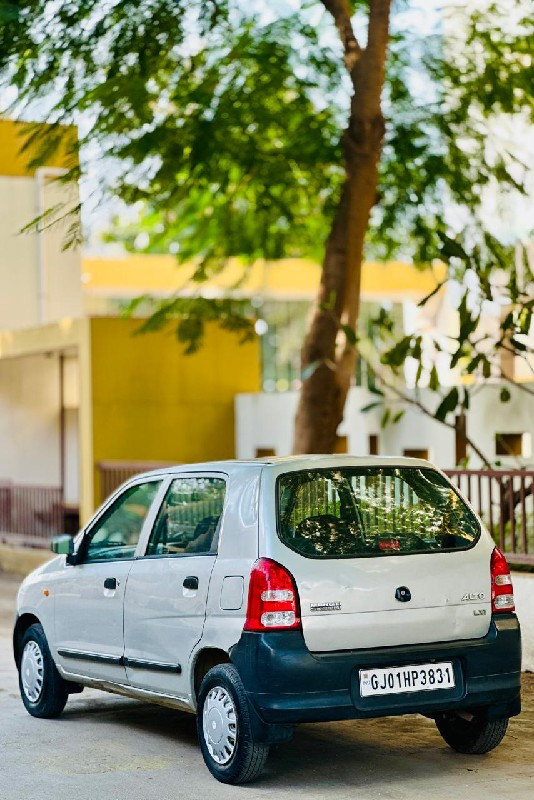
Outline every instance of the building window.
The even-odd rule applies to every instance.
[[[335,444],[334,453],[339,454],[348,454],[348,436],[343,436],[337,435]]]
[[[427,460],[429,459],[429,450],[424,448],[404,448],[403,451],[403,457],[422,459]]]
[[[529,433],[497,433],[495,436],[495,449],[496,455],[505,456],[517,456],[530,457],[531,450]]]
[[[271,457],[276,456],[276,451],[274,448],[262,447],[257,447],[255,451],[255,457],[258,458]]]
[[[301,350],[309,322],[310,308],[310,301],[268,300],[259,297],[252,300],[252,305],[257,318],[256,331],[260,338],[261,348],[262,387],[264,392],[282,392],[299,389],[301,384]],[[371,320],[377,315],[381,307],[380,303],[362,302],[358,330],[360,336],[373,340],[375,333]],[[358,358],[355,373],[355,384],[370,387],[375,385],[375,377],[371,369]],[[394,333],[403,333],[402,303],[394,303],[389,311],[394,327]]]
[[[375,456],[379,454],[379,438],[378,434],[370,434],[368,438],[368,445],[369,455]]]

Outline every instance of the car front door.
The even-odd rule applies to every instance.
[[[124,660],[129,681],[135,687],[175,696],[187,700],[190,693],[188,666],[191,653],[201,637],[205,618],[209,583],[216,556],[218,533],[223,510],[226,485],[225,477],[220,474],[185,474],[174,478],[168,488],[148,539],[144,557],[137,558],[129,573],[124,604],[124,633],[125,643]]]
[[[57,662],[66,672],[125,684],[126,677],[123,659],[124,640],[123,633],[123,605],[127,579],[144,526],[150,524],[150,510],[161,484],[161,479],[145,480],[131,484],[109,503],[89,526],[80,542],[75,565],[65,564],[63,577],[59,580],[55,593],[55,655]]]

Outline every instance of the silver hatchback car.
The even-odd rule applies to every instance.
[[[199,742],[208,769],[221,782],[238,784],[254,779],[261,772],[271,744],[289,740],[296,723],[419,713],[434,719],[445,741],[458,752],[482,754],[497,746],[505,734],[510,717],[520,712],[520,637],[509,567],[474,511],[442,472],[423,460],[304,455],[290,458],[196,464],[142,474],[119,488],[74,540],[59,536],[52,544],[57,556],[26,579],[20,588],[13,642],[23,704],[34,717],[54,717],[62,712],[69,694],[90,686],[197,713]]]

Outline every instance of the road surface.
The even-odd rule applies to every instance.
[[[218,784],[202,764],[193,716],[92,690],[71,697],[61,718],[50,721],[32,719],[23,707],[18,694],[17,678],[11,655],[11,627],[17,579],[0,574],[0,800],[226,800],[239,797],[254,800],[279,800],[283,798],[314,800],[456,800],[534,800],[534,674],[524,676],[524,714],[513,720],[502,746],[488,756],[472,757],[456,754],[444,744],[431,721],[415,716],[299,726],[292,743],[273,747],[264,776],[255,784],[238,788]]]

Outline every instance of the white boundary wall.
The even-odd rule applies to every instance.
[[[410,406],[397,424],[381,429],[380,424],[383,408],[373,410],[365,414],[360,413],[362,408],[380,398],[361,387],[353,387],[350,391],[345,411],[345,417],[339,428],[338,434],[347,437],[349,453],[353,455],[369,455],[369,435],[374,434],[379,436],[379,452],[384,455],[402,455],[405,448],[429,450],[429,459],[445,469],[455,468],[455,432]],[[473,398],[467,416],[468,433],[490,460],[495,459],[495,433],[523,433],[529,446],[522,459],[505,456],[500,457],[503,466],[516,467],[521,463],[534,465],[534,403],[530,394],[511,386],[511,401],[501,404],[499,397],[502,385],[487,383]],[[236,453],[238,458],[254,457],[258,448],[272,448],[278,456],[291,454],[293,438],[293,424],[298,398],[298,392],[274,393],[243,394],[236,397]],[[428,391],[421,390],[421,400],[433,409],[438,404]],[[481,462],[474,456],[468,466],[476,469]],[[391,404],[392,415],[402,407],[397,404]]]
[[[516,609],[522,629],[523,655],[523,670],[534,671],[534,574],[519,573],[515,572],[513,576],[514,594],[516,602]]]

